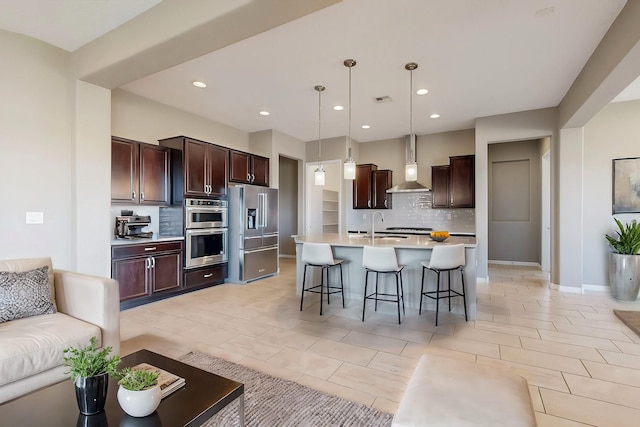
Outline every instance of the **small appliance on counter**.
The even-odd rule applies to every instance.
[[[142,230],[151,223],[151,217],[148,215],[134,215],[132,211],[125,211],[121,211],[121,216],[117,216],[115,220],[115,237],[125,239],[150,238],[153,236],[153,232],[149,231],[144,231]]]

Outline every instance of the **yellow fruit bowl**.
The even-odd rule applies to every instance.
[[[446,231],[432,231],[430,234],[431,239],[438,242],[442,242],[446,240],[449,236],[449,233]]]

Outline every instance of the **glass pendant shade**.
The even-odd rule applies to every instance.
[[[314,182],[316,186],[324,186],[325,184],[325,173],[324,168],[321,166],[315,170],[314,175]]]
[[[356,163],[352,158],[348,159],[344,162],[344,174],[343,172],[344,179],[350,180],[354,180],[355,179],[356,171]]]
[[[417,181],[417,164],[415,163],[407,163],[405,166],[405,181]]]

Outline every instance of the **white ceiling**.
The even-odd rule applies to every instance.
[[[229,125],[247,132],[275,129],[303,140],[317,139],[318,133],[318,96],[312,87],[320,83],[327,87],[323,94],[322,138],[342,136],[348,133],[348,111],[336,112],[330,108],[337,104],[348,106],[348,69],[343,66],[343,59],[352,58],[358,61],[352,72],[352,137],[360,142],[401,137],[409,132],[409,91],[410,73],[403,68],[407,62],[417,62],[419,67],[413,74],[413,89],[426,87],[430,94],[413,97],[413,133],[424,134],[474,127],[474,118],[505,113],[557,106],[625,3],[620,0],[344,0],[339,3],[294,21],[191,61],[124,85],[125,90]],[[156,4],[160,0],[79,0],[60,2],[44,0],[0,0],[0,28],[27,34],[72,51]],[[194,79],[208,83],[207,89],[197,89],[190,84]],[[389,95],[391,102],[376,104],[374,97]],[[257,113],[265,109],[272,114],[265,118]],[[442,116],[438,119],[429,119],[434,111]],[[371,124],[370,130],[360,129],[361,124]]]

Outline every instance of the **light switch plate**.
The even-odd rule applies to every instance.
[[[44,222],[44,213],[42,212],[26,212],[26,224],[43,224]]]

